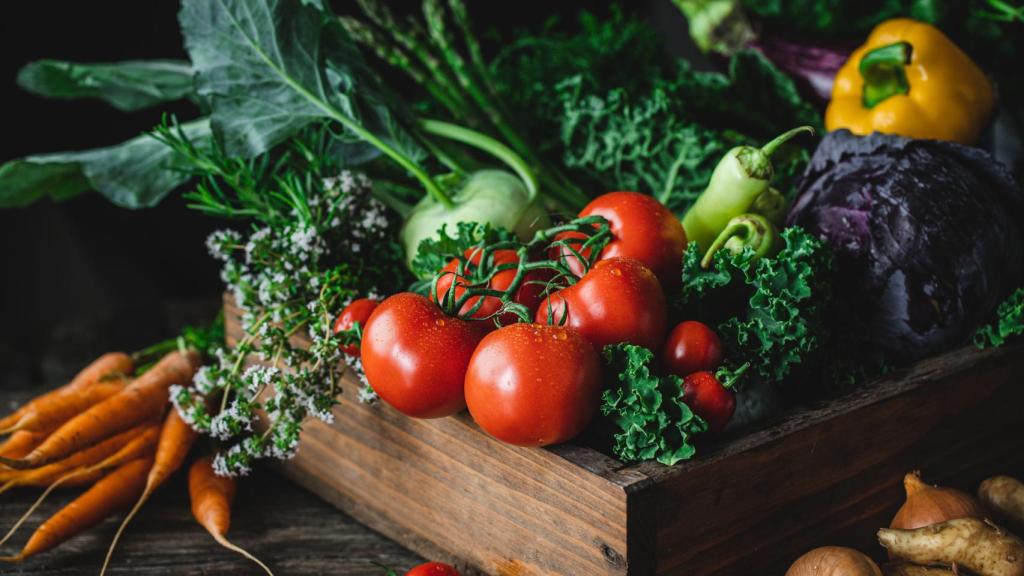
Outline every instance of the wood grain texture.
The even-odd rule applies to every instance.
[[[298,456],[284,467],[287,475],[362,521],[426,556],[445,559],[472,573],[508,575],[588,574],[734,574],[781,573],[786,565],[809,548],[825,544],[855,544],[881,555],[871,538],[902,502],[901,476],[910,469],[923,468],[927,479],[971,490],[986,473],[1020,471],[1024,463],[1024,385],[1024,344],[989,352],[966,348],[918,364],[833,401],[792,410],[757,430],[700,447],[699,458],[670,468],[653,462],[626,465],[590,447],[570,444],[547,449],[524,449],[504,445],[486,436],[466,414],[438,420],[414,420],[381,405],[371,407],[354,402],[356,381],[348,374],[334,424],[313,423],[306,429]],[[240,334],[232,306],[226,301],[229,341]]]

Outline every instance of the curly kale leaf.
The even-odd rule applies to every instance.
[[[669,465],[692,458],[696,450],[692,443],[692,437],[707,430],[707,424],[682,401],[683,380],[675,376],[659,376],[652,373],[650,367],[654,359],[653,352],[643,347],[625,343],[606,346],[603,352],[610,374],[615,374],[615,385],[603,394],[601,412],[615,423],[619,430],[614,436],[613,453],[625,462],[655,459],[662,464]]]
[[[542,28],[517,31],[493,61],[491,67],[498,93],[511,109],[516,119],[523,124],[540,152],[560,149],[557,133],[562,104],[554,88],[564,79],[578,75],[583,85],[589,90],[610,86],[624,87],[631,91],[649,89],[653,78],[663,75],[668,60],[662,55],[658,37],[647,23],[626,13],[615,3],[606,17],[583,11],[575,23],[560,22],[557,18],[549,19]]]
[[[459,222],[454,233],[450,234],[446,224],[440,228],[437,235],[423,240],[420,244],[411,265],[412,271],[417,277],[425,280],[414,285],[412,290],[425,293],[429,288],[430,279],[436,274],[452,259],[462,257],[465,251],[474,247],[506,241],[513,239],[512,234],[506,230],[492,227],[489,223]]]
[[[781,382],[798,366],[812,362],[821,355],[829,338],[826,316],[830,302],[830,276],[832,257],[826,246],[802,229],[794,227],[781,232],[785,247],[774,257],[753,260],[751,251],[735,255],[724,251],[716,253],[708,270],[701,268],[697,246],[689,246],[684,258],[682,304],[716,310],[715,318],[706,318],[715,324],[732,363],[739,364],[749,361],[756,377],[769,382]]]
[[[732,147],[742,144],[758,145],[797,124],[820,125],[820,116],[800,97],[793,82],[756,51],[741,51],[732,58],[729,76],[714,72],[698,71],[682,60],[674,78],[656,78],[652,88],[642,91],[619,87],[604,92],[593,89],[582,76],[570,77],[559,84],[556,91],[562,102],[561,131],[564,165],[590,175],[608,189],[631,189],[649,192],[678,213],[683,213],[706,187],[717,161]],[[788,145],[776,157],[777,187],[786,194],[792,193],[792,183],[809,156],[804,150]]]
[[[1001,346],[1009,339],[1024,334],[1024,288],[1019,288],[1004,301],[999,306],[997,310],[997,318],[994,322],[979,329],[974,336],[974,342],[981,349]]]

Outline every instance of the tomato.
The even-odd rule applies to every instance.
[[[579,217],[599,215],[608,220],[613,238],[602,251],[599,258],[628,257],[638,260],[652,270],[664,286],[677,286],[681,281],[682,258],[687,242],[687,237],[680,221],[670,210],[651,196],[635,192],[609,192],[593,200],[579,213]],[[578,276],[581,271],[580,263],[570,255],[565,261]],[[569,232],[558,236],[559,239],[583,237],[580,233]],[[570,254],[564,247],[563,253]]]
[[[683,377],[698,371],[711,371],[717,368],[722,360],[723,354],[720,340],[716,333],[703,323],[695,321],[684,321],[677,325],[669,334],[663,353],[663,361],[668,372]]]
[[[542,297],[544,289],[543,281],[551,275],[545,271],[533,271],[526,274],[520,286],[512,296],[512,300],[527,307],[531,315],[534,313]],[[450,289],[453,282],[456,282],[455,299],[461,297],[466,289],[462,287],[470,282],[463,276],[457,274],[461,266],[461,259],[453,259],[444,266],[439,274],[436,286],[436,293],[430,293],[430,300],[435,301],[441,300]],[[491,256],[495,267],[502,265],[514,266],[494,274],[488,285],[491,289],[506,291],[515,278],[519,257],[515,250],[495,250]],[[485,296],[471,298],[461,309],[460,314],[467,314],[482,297],[484,301],[471,317],[478,318],[487,318],[499,310],[502,304],[498,297]],[[472,269],[479,265],[482,252],[478,249],[468,249],[463,254],[469,263],[468,267]],[[515,322],[516,316],[512,314],[503,314],[500,319],[505,324]]]
[[[364,327],[361,348],[361,360],[368,382],[383,400],[404,414],[421,418],[434,418],[452,415],[465,408],[464,383],[465,373],[474,349],[486,332],[485,322],[462,320],[445,315],[438,306],[422,296],[410,293],[400,293],[385,299],[372,314]]]
[[[702,371],[688,375],[684,379],[684,386],[683,401],[698,415],[708,422],[708,432],[715,433],[721,431],[727,425],[735,410],[735,395],[731,390],[724,388],[712,372]]]
[[[334,322],[333,331],[335,334],[352,329],[357,321],[364,329],[369,317],[379,304],[379,300],[368,298],[363,298],[354,300],[346,306]],[[348,345],[340,345],[339,349],[344,353],[351,356],[359,356],[359,344],[350,344]]]
[[[577,330],[599,349],[608,344],[627,342],[643,346],[658,351],[663,344],[666,330],[666,300],[658,280],[650,270],[637,260],[626,258],[610,258],[599,262],[575,284],[553,293],[541,303],[535,316],[536,322],[547,325],[550,311],[551,324],[560,325],[564,316],[569,315],[564,324]]]
[[[460,576],[457,570],[450,565],[439,562],[428,562],[419,565],[406,572],[406,576]]]
[[[466,400],[471,415],[484,430],[503,442],[523,446],[543,446],[567,441],[581,432],[596,413],[601,393],[601,370],[599,357],[593,346],[578,332],[570,328],[537,324],[519,323],[500,328],[483,339],[472,357],[466,376]]]

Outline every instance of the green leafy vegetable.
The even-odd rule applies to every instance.
[[[687,62],[681,62],[675,78],[655,80],[653,89],[643,94],[631,93],[621,87],[606,93],[590,92],[579,75],[562,82],[557,90],[562,102],[561,131],[565,166],[583,171],[598,179],[606,189],[633,189],[650,193],[678,213],[683,213],[705,187],[718,159],[734,146],[742,144],[760,145],[766,139],[795,125],[806,124],[820,127],[820,117],[798,94],[793,82],[756,51],[741,51],[732,57],[729,75],[694,70]],[[777,159],[777,188],[791,194],[793,180],[807,158],[807,153],[799,149],[795,152],[781,153]]]
[[[60,200],[94,189],[118,206],[135,209],[153,206],[175,188],[188,180],[190,175],[183,171],[185,159],[147,133],[119,145],[86,151],[35,155],[7,162],[0,166],[0,207],[13,207],[26,205],[45,196]],[[182,130],[200,149],[208,146],[211,139],[209,124],[205,118],[181,125]]]
[[[628,344],[618,344],[605,347],[603,354],[610,373],[615,374],[614,386],[603,394],[601,412],[615,423],[619,430],[614,437],[613,453],[625,462],[655,459],[668,466],[690,458],[697,452],[692,443],[692,437],[707,430],[707,424],[682,401],[683,380],[675,376],[659,376],[651,373],[654,354],[644,347]]]
[[[999,306],[996,313],[997,317],[996,321],[979,329],[974,337],[975,344],[980,348],[998,347],[1003,345],[1009,339],[1024,334],[1024,288],[1019,288]]]
[[[459,222],[451,235],[446,225],[442,225],[436,236],[429,237],[421,242],[411,266],[412,271],[417,277],[428,279],[422,286],[422,291],[427,292],[429,288],[429,279],[451,260],[455,258],[462,258],[466,250],[474,247],[512,240],[513,236],[509,231],[493,227],[488,223],[466,222]]]
[[[830,337],[826,320],[830,299],[831,253],[824,244],[802,229],[794,227],[781,232],[786,246],[774,257],[754,260],[751,248],[737,255],[722,250],[715,255],[708,270],[700,266],[701,256],[695,245],[689,246],[684,256],[682,297],[684,304],[715,326],[727,351],[726,356],[735,365],[749,362],[755,375],[764,381],[780,383],[798,366],[814,362],[822,353]],[[715,311],[710,317],[707,310]]]
[[[132,111],[193,96],[194,92],[192,68],[188,62],[156,60],[90,64],[51,60],[39,60],[26,65],[18,72],[17,83],[29,92],[50,98],[63,99],[93,98],[105,101],[119,110]]]
[[[426,155],[395,115],[399,103],[384,97],[376,78],[339,24],[314,7],[299,4],[296,0],[268,0],[258,7],[244,0],[185,0],[179,17],[186,45],[196,71],[199,94],[212,102],[212,126],[228,153],[249,157],[265,152],[310,124],[326,118],[337,122],[346,130],[345,141],[366,142],[384,153],[419,179],[429,192],[443,195],[419,164]]]

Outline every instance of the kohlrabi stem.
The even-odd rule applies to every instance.
[[[528,164],[513,150],[504,144],[489,136],[461,126],[437,120],[426,119],[421,121],[420,126],[424,132],[463,143],[485,152],[500,160],[519,176],[526,188],[531,202],[537,197],[539,190],[536,177]]]

